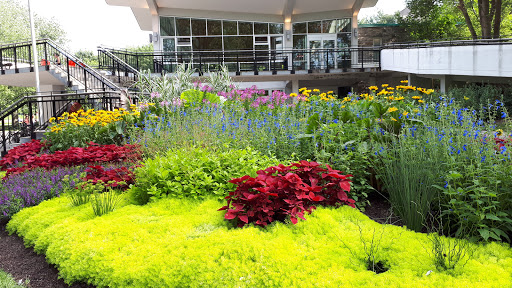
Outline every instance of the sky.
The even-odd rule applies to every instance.
[[[142,31],[139,27],[131,9],[127,7],[113,6],[106,4],[105,0],[31,0],[31,6],[34,13],[49,18],[54,18],[62,26],[67,33],[67,37],[70,41],[67,46],[72,52],[76,52],[80,50],[96,51],[97,46],[102,45],[110,47],[121,48],[131,47],[144,45],[149,43],[149,31]],[[405,8],[405,0],[379,0],[375,8],[370,8],[362,9],[359,15],[360,18],[377,13],[379,9],[387,14],[391,14],[398,10]],[[27,3],[27,0],[19,0],[23,3]]]

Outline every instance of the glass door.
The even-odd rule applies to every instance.
[[[336,40],[336,34],[320,34],[316,35],[308,35],[308,47],[310,52],[309,55],[309,69],[321,69],[336,68],[336,55],[334,51]]]

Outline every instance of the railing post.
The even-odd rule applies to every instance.
[[[327,50],[326,53],[326,66],[325,73],[329,73],[330,72],[329,65],[329,50]]]
[[[12,47],[14,56],[15,74],[16,73],[20,72],[18,71],[18,67],[17,63],[18,65],[17,55],[17,51],[16,47]]]
[[[202,54],[203,53],[199,52],[199,76],[202,76],[203,75],[202,68]]]
[[[5,72],[3,62],[3,50],[5,49],[0,49],[0,68],[1,74],[5,74]]]
[[[3,158],[6,154],[7,156],[7,147],[5,133],[5,121],[6,120],[2,119],[2,151],[1,155]]]
[[[44,43],[44,49],[45,65],[46,63],[45,70],[47,70],[47,72],[50,68],[48,57],[47,44],[46,40]]]
[[[32,102],[30,99],[28,102],[29,115],[30,127],[30,135],[31,139],[36,139],[36,137],[34,129],[33,113],[32,108]]]
[[[66,56],[66,67],[67,77],[68,87],[71,87],[72,85],[70,77],[70,73],[69,60],[68,56]]]
[[[84,80],[85,92],[89,91],[88,90],[87,77],[87,72],[85,68],[83,66],[82,69],[84,73]]]

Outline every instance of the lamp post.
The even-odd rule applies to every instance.
[[[31,8],[30,0],[28,0],[28,6],[30,22],[31,34],[32,41],[33,57],[34,70],[35,74],[36,88],[36,94],[39,94],[40,92],[39,70],[38,67],[38,57],[36,43],[36,38],[34,24],[33,16],[33,12]]]

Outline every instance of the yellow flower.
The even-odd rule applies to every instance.
[[[409,83],[408,82],[408,80],[403,80],[401,81],[400,82],[400,83],[405,84]]]
[[[51,117],[49,120],[49,123],[53,123],[56,119],[55,117]]]
[[[419,109],[413,109],[413,113],[418,113],[419,111]]]
[[[341,108],[345,108],[347,106],[344,105],[342,106],[341,107]]]
[[[342,102],[350,102],[352,99],[348,97],[344,97]]]
[[[406,111],[405,110],[402,114],[403,116],[407,116],[409,113]]]
[[[382,84],[382,87],[385,88],[389,86],[389,84]]]
[[[496,129],[496,136],[498,136],[498,137],[503,135],[504,131],[502,129],[498,129],[497,131]]]
[[[305,87],[301,88],[300,87],[299,92],[301,92],[307,90],[307,88]]]
[[[388,88],[386,89],[391,91],[395,89],[396,88],[390,87],[386,87]]]
[[[375,91],[379,89],[377,86],[371,86],[367,89]]]
[[[421,103],[425,103],[425,101],[424,100],[420,100],[417,102]]]
[[[418,100],[422,98],[421,96],[413,96],[412,99]]]
[[[313,89],[313,92],[317,93],[321,91],[318,89]]]
[[[469,100],[471,98],[469,98],[465,96],[464,95],[464,100]]]
[[[391,113],[398,110],[396,107],[393,107],[389,108],[387,112]]]
[[[291,92],[290,97],[297,97],[297,94],[296,93],[292,93]]]
[[[333,91],[328,91],[327,94],[333,94]]]
[[[391,116],[391,120],[397,122],[397,119],[396,119],[392,117]]]

